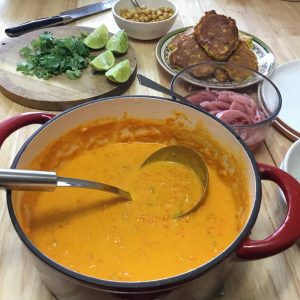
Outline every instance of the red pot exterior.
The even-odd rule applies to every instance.
[[[258,164],[261,179],[270,180],[278,184],[278,185],[282,190],[286,198],[288,209],[286,216],[281,225],[277,228],[275,232],[265,239],[257,241],[256,240],[252,240],[248,237],[243,241],[236,251],[238,256],[243,259],[259,259],[271,256],[279,253],[289,248],[296,242],[300,235],[300,220],[299,216],[300,208],[300,185],[297,180],[282,170],[267,164]]]
[[[11,191],[7,191],[7,203],[11,219],[17,233],[32,255],[35,264],[48,288],[61,300],[88,300],[141,299],[145,300],[156,299],[182,300],[207,299],[211,298],[222,285],[231,267],[236,252],[242,259],[254,259],[273,255],[289,247],[300,235],[300,226],[295,229],[295,225],[299,224],[295,217],[300,214],[300,204],[295,202],[300,198],[300,184],[285,173],[278,173],[276,168],[265,165],[258,166],[263,177],[279,183],[286,195],[289,203],[289,209],[286,219],[278,230],[267,241],[251,241],[248,236],[256,220],[260,205],[261,197],[261,186],[259,172],[251,152],[247,148],[236,136],[231,129],[215,118],[186,104],[175,103],[167,99],[144,96],[131,96],[122,98],[97,100],[74,108],[64,112],[48,122],[54,115],[34,113],[23,115],[4,121],[0,122],[0,146],[10,133],[23,126],[35,123],[47,123],[43,126],[26,142],[17,155],[11,168],[20,168],[53,139],[73,128],[88,121],[105,116],[110,116],[110,111],[121,117],[128,109],[133,111],[142,118],[150,118],[157,115],[162,115],[175,111],[181,111],[190,117],[190,121],[201,119],[213,133],[217,137],[222,138],[223,143],[228,142],[244,156],[251,179],[249,185],[252,190],[252,210],[247,223],[234,242],[217,257],[196,269],[171,278],[144,282],[114,282],[97,279],[82,275],[67,269],[48,258],[36,248],[26,236],[18,221],[16,209],[14,205],[16,199],[12,199]]]

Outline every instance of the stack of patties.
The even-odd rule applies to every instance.
[[[171,65],[176,68],[185,68],[195,64],[211,61],[226,61],[242,65],[254,70],[258,70],[257,58],[251,49],[251,41],[245,41],[239,38],[239,33],[234,19],[218,14],[214,10],[206,12],[197,25],[192,29],[184,33],[178,34],[169,45],[169,49],[172,51],[169,58]],[[192,74],[200,77],[214,75],[220,81],[225,81],[230,78],[235,81],[241,81],[247,79],[249,72],[236,68],[225,66],[214,68],[211,65],[207,64]]]
[[[170,63],[172,66],[180,70],[193,65],[212,60],[197,42],[194,36],[194,29],[192,28],[185,32],[178,34],[172,41],[169,45],[168,48],[172,51],[169,57]],[[193,75],[198,77],[213,75],[214,69],[212,65],[207,64],[200,67],[195,68],[193,71]]]

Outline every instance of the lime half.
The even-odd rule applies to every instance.
[[[112,51],[111,50],[107,50],[103,52],[91,61],[90,65],[96,70],[99,71],[106,71],[113,67],[115,63],[115,58]]]
[[[113,51],[115,53],[126,53],[128,49],[128,37],[125,31],[123,30],[122,30],[110,37],[106,45],[106,49]]]
[[[106,26],[103,24],[88,35],[83,41],[84,44],[88,47],[92,49],[100,49],[104,47],[107,43],[109,39],[109,34]]]
[[[122,61],[114,66],[105,73],[105,76],[110,80],[114,82],[121,83],[125,82],[129,79],[130,75],[130,64],[129,59],[126,59]]]

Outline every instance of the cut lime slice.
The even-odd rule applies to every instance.
[[[113,51],[115,53],[126,53],[128,49],[128,38],[126,32],[123,30],[122,30],[110,37],[106,45],[106,49]]]
[[[83,41],[84,44],[88,47],[92,49],[100,49],[104,47],[105,47],[109,38],[109,34],[106,26],[103,24],[88,35]]]
[[[129,79],[130,75],[130,64],[129,59],[126,59],[122,61],[114,66],[105,73],[105,76],[110,80],[114,82],[121,83],[125,82]]]
[[[113,67],[115,63],[115,58],[112,51],[111,50],[107,50],[103,52],[91,61],[90,65],[96,70],[99,71],[106,71]]]

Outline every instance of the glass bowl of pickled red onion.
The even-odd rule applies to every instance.
[[[281,94],[275,84],[268,78],[262,74],[249,68],[239,65],[226,62],[209,61],[191,66],[182,70],[175,76],[171,82],[171,90],[177,94],[184,97],[188,102],[198,109],[205,111],[219,119],[231,127],[248,146],[252,151],[262,144],[269,129],[279,112],[282,104]],[[174,96],[174,100],[181,101]]]

